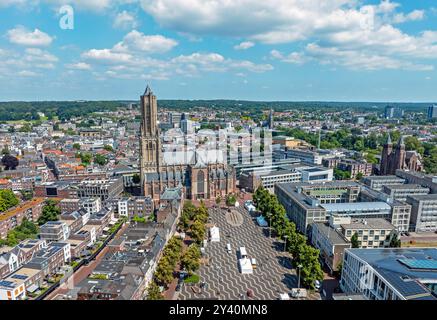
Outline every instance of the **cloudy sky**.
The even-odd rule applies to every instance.
[[[0,101],[19,100],[137,99],[149,82],[159,98],[194,99],[213,99],[218,98],[264,100],[398,101],[437,102],[437,3],[433,0],[363,1],[353,0],[83,0],[0,0]],[[66,5],[70,5],[74,19],[67,15],[68,10],[59,10]]]

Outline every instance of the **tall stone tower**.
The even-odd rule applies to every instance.
[[[398,143],[397,147],[396,147],[394,164],[394,168],[393,172],[396,172],[396,170],[401,169],[401,170],[405,169],[406,165],[406,148],[403,136],[401,136]]]
[[[389,174],[390,168],[390,160],[393,149],[393,145],[391,139],[390,134],[388,134],[388,138],[386,143],[384,144],[382,153],[381,157],[380,168],[380,173],[381,175],[385,175]]]
[[[154,172],[158,172],[161,164],[161,148],[159,126],[157,115],[157,99],[151,90],[148,85],[144,93],[141,97],[141,115],[142,115],[140,143],[140,170],[142,194],[144,194],[145,176],[146,173]]]

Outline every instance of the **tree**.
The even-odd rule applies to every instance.
[[[189,246],[189,247],[182,257],[181,262],[182,267],[190,274],[191,274],[199,269],[200,265],[200,260],[201,254],[199,246],[194,243]]]
[[[58,216],[62,213],[60,209],[57,205],[55,201],[51,200],[47,200],[42,210],[42,213],[38,220],[38,223],[40,226],[50,221],[55,221],[59,220]]]
[[[298,261],[296,263],[301,265],[300,271],[300,275],[302,279],[303,284],[311,289],[314,289],[315,283],[316,280],[321,281],[323,280],[323,271],[319,259],[320,251],[309,245],[304,245],[300,253]]]
[[[132,182],[135,184],[139,184],[141,181],[140,175],[138,174],[134,174],[132,178]]]
[[[351,237],[351,242],[352,248],[359,248],[358,234],[357,233],[353,233],[355,234]]]
[[[0,190],[0,211],[5,211],[19,204],[19,200],[18,199],[15,195],[12,190],[8,189],[3,189],[5,190]]]
[[[112,146],[110,145],[106,145],[104,146],[104,150],[105,150],[109,152],[114,152],[114,150]]]
[[[356,176],[356,180],[361,180],[363,177],[363,173],[362,172],[358,172]]]
[[[221,203],[222,201],[222,199],[219,195],[217,198],[216,196],[215,202],[218,207]]]
[[[166,256],[164,255],[160,260],[157,267],[155,274],[155,278],[162,284],[166,286],[173,280],[173,272],[174,268],[171,264]]]
[[[106,165],[108,161],[106,157],[105,156],[100,154],[96,154],[94,158],[94,162],[102,166]]]
[[[401,246],[401,240],[399,238],[397,233],[394,233],[391,239],[389,246],[391,248],[400,248]]]
[[[91,162],[92,158],[92,154],[88,153],[80,153],[79,156],[81,160],[82,164],[85,164],[83,165],[88,166]]]
[[[5,170],[14,170],[18,167],[19,163],[19,160],[15,157],[9,154],[5,154],[7,155],[4,155],[1,161],[3,166],[5,167]]]
[[[82,149],[81,148],[81,145],[78,143],[74,143],[73,145],[73,149],[78,150]]]
[[[156,282],[152,280],[147,290],[147,300],[162,300],[164,299],[163,295],[162,295],[159,287],[156,283]]]
[[[194,240],[198,243],[199,243],[204,239],[205,235],[206,232],[204,223],[198,220],[196,220],[191,226],[191,235]]]
[[[334,170],[334,175],[337,180],[348,180],[352,177],[351,176],[350,172],[346,171],[336,168]]]
[[[228,196],[227,194],[226,201],[226,205],[229,206],[234,206],[237,200],[235,196],[236,195],[230,194]]]

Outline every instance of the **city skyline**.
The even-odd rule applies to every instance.
[[[8,0],[0,3],[0,18],[4,22],[0,28],[0,57],[5,62],[0,68],[0,101],[22,100],[29,101],[56,100],[135,100],[148,81],[162,99],[232,99],[256,101],[305,101],[430,102],[437,101],[435,68],[437,52],[436,9],[431,0],[414,3],[410,1],[327,1],[322,5],[316,2],[279,0],[266,2],[251,0],[230,2],[193,0],[190,6],[183,6],[184,1],[172,0],[116,1],[42,1]],[[64,3],[72,6],[74,21],[73,29],[62,29],[60,23],[67,11],[58,11]],[[244,10],[248,5],[254,9],[249,14]]]

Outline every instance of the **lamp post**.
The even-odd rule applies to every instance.
[[[298,287],[300,290],[300,273],[302,266],[300,263],[297,267],[298,269]]]

